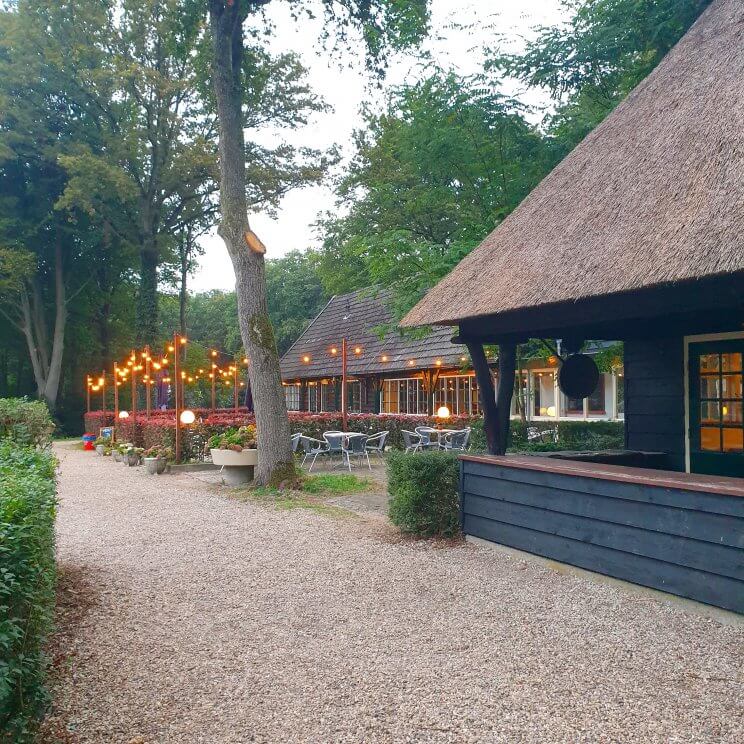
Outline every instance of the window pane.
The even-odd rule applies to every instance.
[[[718,428],[708,428],[704,427],[700,429],[700,444],[701,450],[708,451],[721,451],[721,430]]]
[[[605,399],[605,374],[600,374],[597,385],[594,392],[589,396],[588,403],[588,409],[590,414],[603,414],[606,412]]]
[[[739,452],[744,451],[744,429],[740,428],[723,429],[723,452]]]
[[[720,389],[719,384],[720,380],[718,376],[713,376],[701,377],[700,384],[701,385],[700,394],[701,398],[716,398],[720,397],[719,392]]]
[[[721,397],[730,399],[735,398],[742,399],[742,375],[723,375],[722,380],[722,393]]]
[[[727,401],[722,404],[723,421],[727,424],[744,424],[742,410],[742,401]]]
[[[719,369],[719,362],[720,356],[717,354],[705,354],[699,356],[700,368],[700,372],[717,372]]]
[[[720,424],[721,412],[720,403],[716,401],[705,401],[701,403],[701,411],[700,415],[701,423],[706,424]]]
[[[743,355],[740,353],[729,353],[725,354],[722,354],[722,372],[742,372],[742,359]]]

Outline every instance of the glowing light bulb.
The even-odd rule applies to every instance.
[[[128,411],[124,410],[123,410],[119,412],[119,418],[121,419],[125,419],[129,418],[129,414]]]
[[[440,406],[437,411],[437,417],[441,419],[446,419],[450,417],[450,409],[446,406]]]
[[[180,415],[180,422],[185,425],[193,424],[196,418],[195,413],[191,410],[187,409],[182,411]]]

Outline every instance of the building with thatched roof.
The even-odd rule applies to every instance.
[[[744,613],[744,191],[744,4],[738,0],[715,0],[650,76],[535,189],[520,207],[409,312],[401,325],[457,326],[458,340],[470,351],[480,387],[491,456],[463,458],[463,526],[466,533]],[[561,388],[587,395],[593,375],[590,362],[575,352],[586,338],[624,341],[626,449],[623,453],[574,453],[563,459],[505,457],[516,345],[529,338],[562,339],[564,348],[559,375]],[[483,351],[483,343],[500,345],[498,388],[495,395]],[[630,461],[664,470],[621,466]]]

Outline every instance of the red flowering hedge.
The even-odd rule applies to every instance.
[[[192,459],[198,456],[208,438],[229,428],[255,423],[254,415],[246,409],[239,409],[237,416],[233,409],[221,409],[214,413],[209,409],[193,409],[198,421],[189,427],[183,427],[183,458]],[[175,434],[175,417],[173,409],[166,411],[153,411],[148,419],[142,414],[138,414],[136,425],[131,418],[116,421],[117,440],[131,442],[138,446],[148,448],[157,444],[173,447]],[[437,424],[437,419],[433,417],[402,415],[348,414],[349,430],[371,435],[386,430],[390,432],[388,439],[389,446],[403,448],[402,429],[414,430],[417,426]],[[323,432],[342,429],[341,414],[333,413],[314,414],[302,412],[289,412],[292,433],[298,432],[321,440]],[[97,433],[100,427],[114,425],[114,414],[97,411],[85,415],[86,431]],[[473,425],[477,438],[482,429],[479,417],[462,417],[451,417],[447,425],[453,429]]]

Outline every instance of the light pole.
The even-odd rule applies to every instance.
[[[342,339],[342,389],[341,402],[342,424],[342,431],[347,432],[348,430],[347,405],[347,340],[344,336]]]

